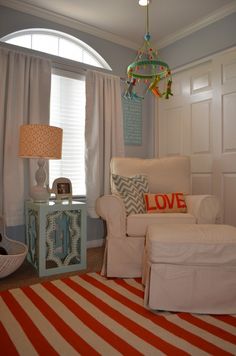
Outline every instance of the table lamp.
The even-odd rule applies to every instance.
[[[27,125],[23,125],[20,127],[19,148],[19,157],[26,158],[38,158],[38,168],[35,174],[35,179],[37,184],[30,188],[30,195],[34,201],[39,202],[45,202],[49,200],[50,194],[47,187],[45,183],[47,176],[44,166],[45,166],[45,159],[61,159],[62,145],[62,129],[57,127],[41,124],[31,124]]]

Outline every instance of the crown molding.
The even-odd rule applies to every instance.
[[[73,18],[59,14],[50,10],[44,9],[28,3],[18,0],[0,0],[0,5],[11,8],[15,10],[48,20],[68,27],[73,28],[78,30],[95,36],[123,46],[136,50],[139,44],[133,42],[111,33],[102,30],[93,26],[80,22]]]
[[[205,17],[199,21],[197,21],[177,32],[172,34],[165,37],[157,43],[158,49],[163,48],[199,30],[217,21],[222,19],[227,16],[235,12],[236,12],[236,2],[232,3],[224,6],[213,12],[208,16]]]
[[[50,10],[44,9],[28,3],[24,1],[20,0],[0,0],[0,5],[11,8],[15,10],[58,23],[62,25],[76,29],[83,32],[88,33],[94,36],[101,38],[128,48],[136,50],[140,45],[140,43],[135,43],[114,34],[104,31],[100,29],[84,23],[78,21],[73,18],[59,14]],[[202,20],[195,22],[179,31],[165,37],[161,40],[156,43],[156,46],[160,49],[165,47],[207,26],[235,12],[236,12],[236,4],[234,1],[233,3],[226,5],[215,11],[208,16],[204,17]]]

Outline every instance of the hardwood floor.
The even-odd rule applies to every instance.
[[[104,247],[99,247],[97,248],[92,248],[87,250],[87,269],[85,270],[67,273],[63,273],[63,274],[44,277],[39,278],[37,272],[33,266],[26,260],[24,262],[20,268],[12,274],[4,278],[0,279],[0,291],[12,288],[20,287],[26,285],[34,284],[44,280],[51,280],[56,279],[62,276],[64,277],[89,272],[98,272],[101,270],[104,250]]]

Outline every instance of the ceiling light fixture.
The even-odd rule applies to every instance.
[[[145,94],[150,91],[157,97],[168,99],[173,95],[171,91],[171,86],[172,82],[171,71],[169,67],[165,62],[161,61],[158,57],[158,53],[156,49],[154,49],[150,41],[151,37],[149,31],[149,0],[146,0],[146,33],[144,37],[144,42],[143,46],[139,49],[136,57],[134,61],[127,68],[127,74],[128,78],[126,81],[126,87],[124,92],[123,97],[129,99],[144,99]],[[163,83],[164,89],[161,91],[159,88],[159,81],[166,81]],[[140,2],[144,3],[144,0],[139,0],[139,4],[141,5]]]
[[[146,6],[151,2],[148,0],[139,0],[139,5],[142,6]]]

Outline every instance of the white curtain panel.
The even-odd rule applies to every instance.
[[[19,132],[19,125],[33,123],[49,123],[49,108],[50,94],[51,72],[51,65],[50,61],[34,56],[28,55],[24,53],[4,48],[0,48],[0,147],[0,214],[5,216],[7,226],[22,225],[24,222],[24,200],[28,198],[29,184],[33,181],[35,170],[31,166],[35,164],[27,159],[18,158]]]
[[[90,217],[96,218],[98,217],[95,211],[95,203],[97,198],[102,195],[110,193],[110,161],[113,156],[124,156],[123,112],[122,110],[121,95],[120,78],[109,74],[88,70],[86,77],[86,111],[85,134],[85,152],[86,184],[87,208]]]

